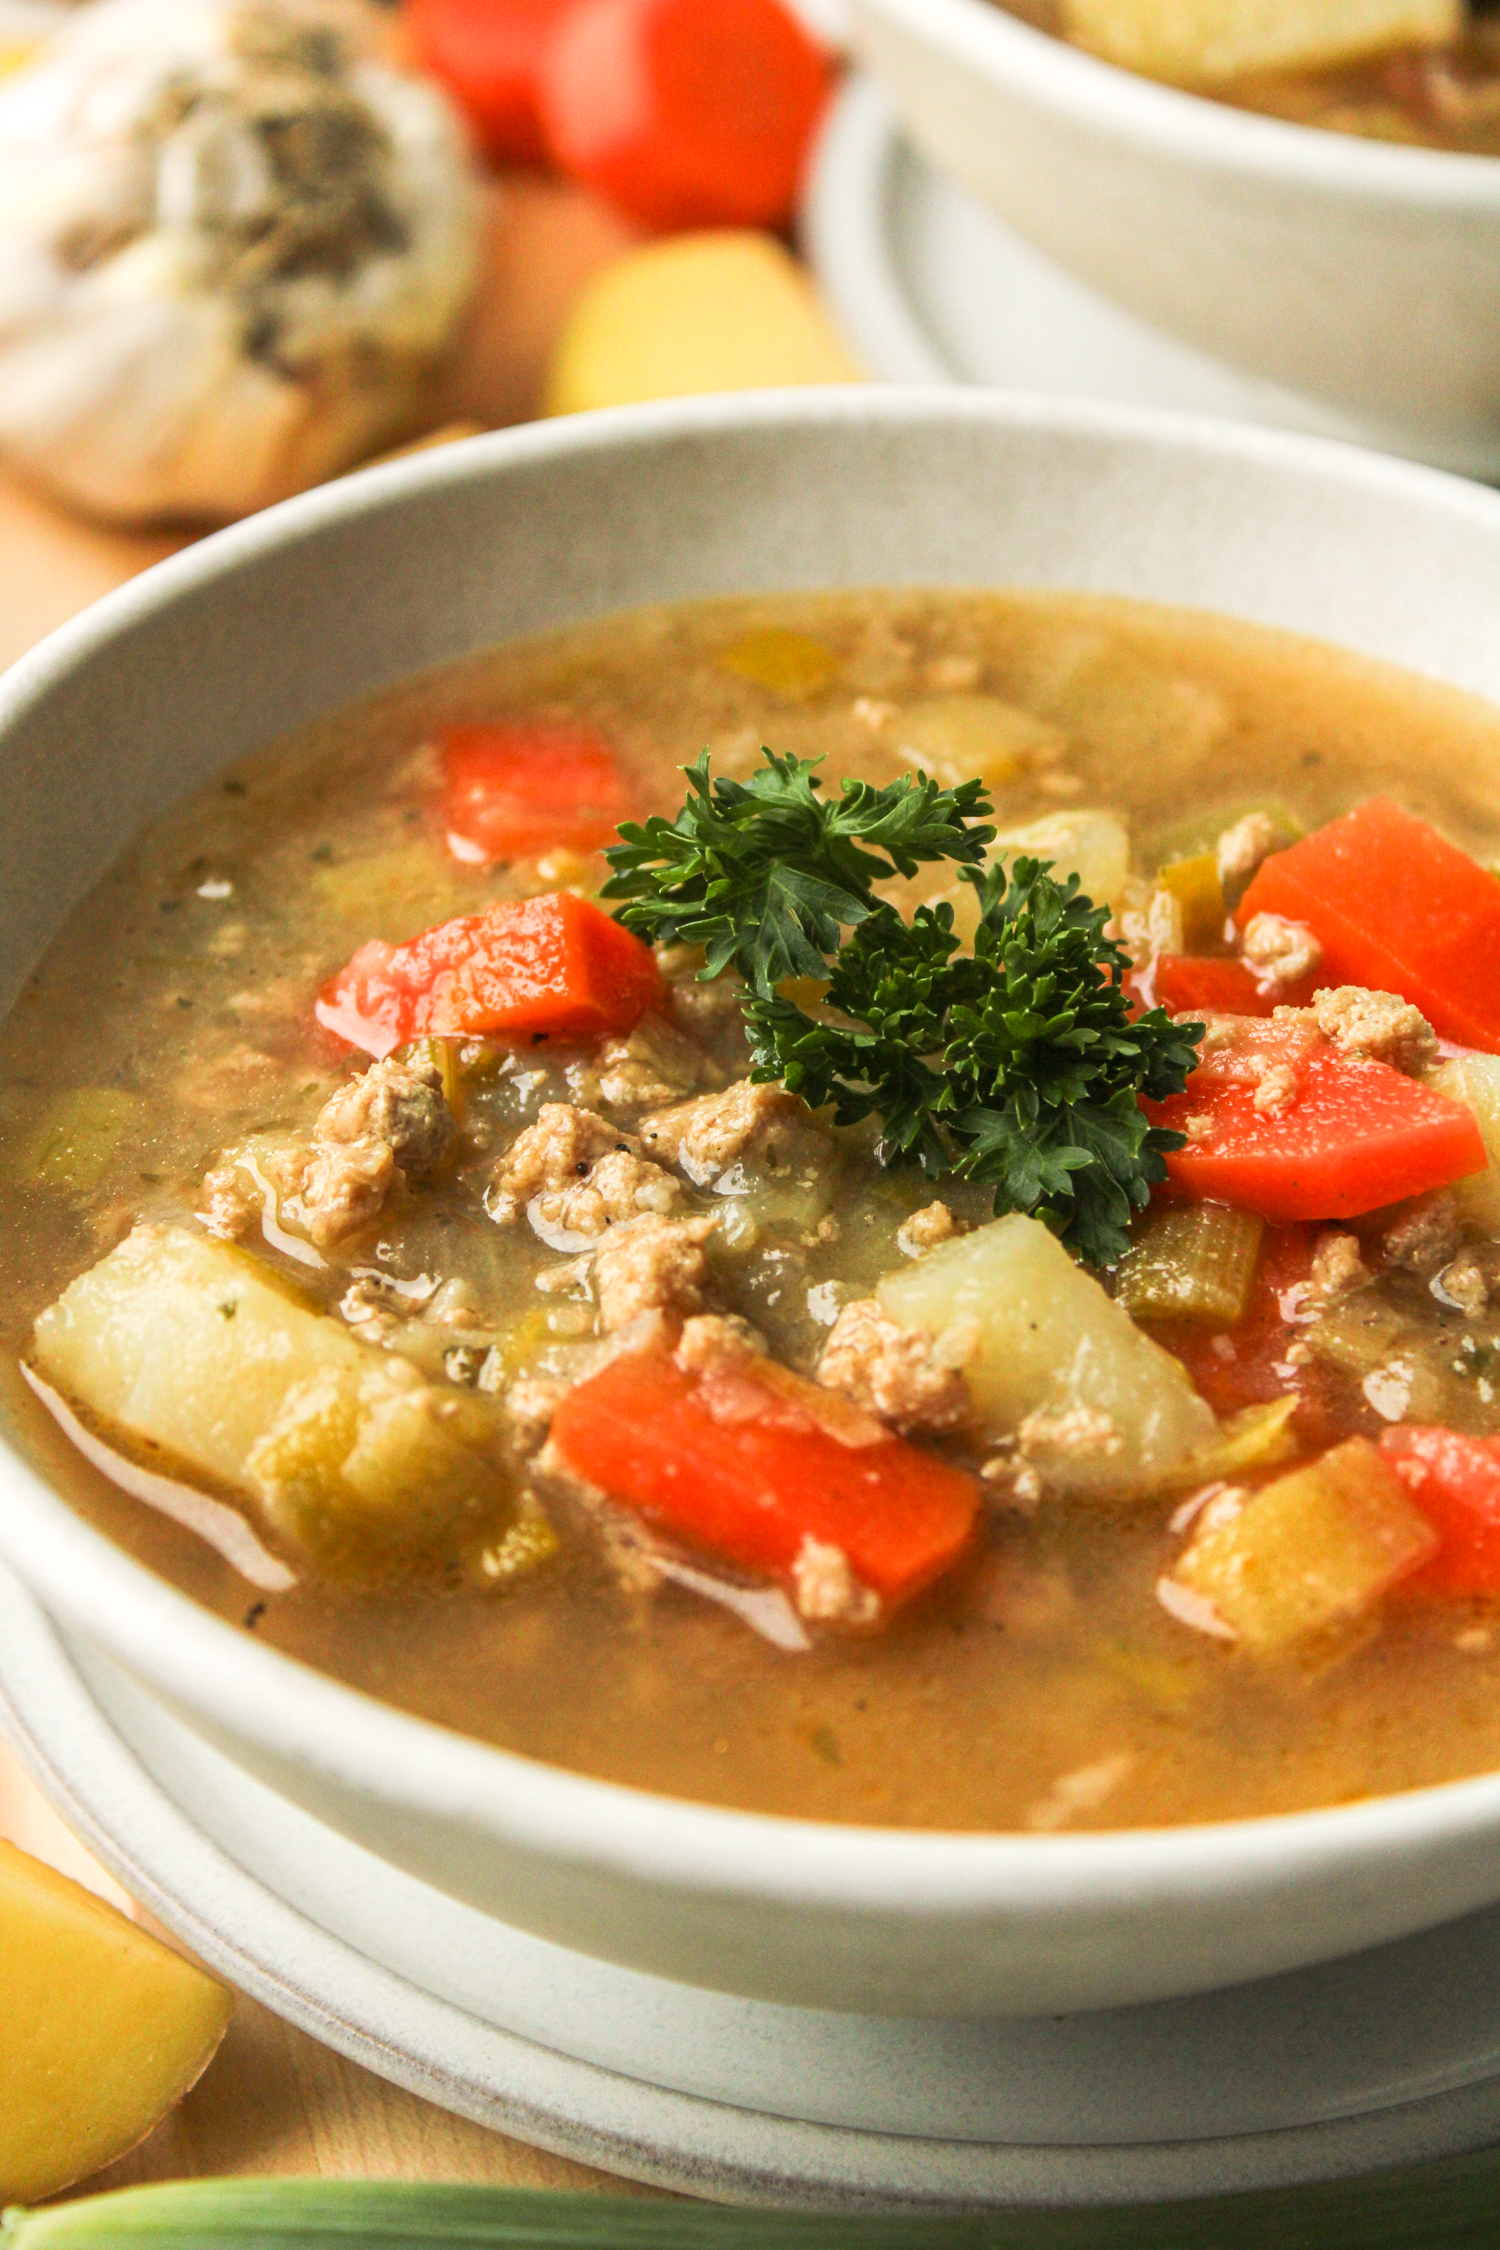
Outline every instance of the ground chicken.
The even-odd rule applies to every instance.
[[[680,1098],[716,1075],[701,1048],[661,1016],[648,1015],[628,1034],[604,1042],[595,1063],[600,1099],[612,1107],[648,1108]]]
[[[285,1208],[284,1215],[320,1249],[332,1248],[368,1227],[379,1214],[398,1172],[390,1144],[382,1140],[370,1139],[346,1143],[315,1144],[298,1189]]]
[[[1226,891],[1243,891],[1264,859],[1285,840],[1273,817],[1262,810],[1247,815],[1222,832],[1217,840],[1216,855],[1219,874]]]
[[[522,1208],[530,1209],[535,1230],[544,1235],[601,1236],[610,1225],[634,1219],[647,1212],[665,1216],[681,1199],[681,1187],[663,1168],[642,1156],[640,1142],[592,1112],[569,1104],[544,1104],[534,1125],[522,1132],[497,1165],[487,1207],[495,1219],[509,1222]]]
[[[973,1407],[962,1365],[925,1330],[902,1327],[888,1319],[877,1300],[857,1300],[844,1308],[829,1336],[816,1375],[820,1385],[840,1392],[881,1420],[901,1430],[944,1431],[968,1421]]]
[[[1385,1263],[1427,1276],[1450,1261],[1458,1245],[1460,1231],[1456,1209],[1451,1195],[1440,1192],[1421,1199],[1386,1226],[1380,1241]]]
[[[882,1610],[879,1597],[856,1577],[845,1553],[839,1546],[804,1537],[792,1566],[795,1607],[807,1621],[851,1625],[869,1625],[878,1621]]]
[[[1322,1307],[1349,1293],[1371,1278],[1363,1260],[1359,1238],[1347,1232],[1331,1230],[1319,1236],[1315,1247],[1306,1302],[1308,1306]]]
[[[226,1240],[237,1240],[261,1217],[264,1201],[263,1195],[237,1160],[230,1158],[211,1169],[204,1179],[200,1193],[198,1217],[208,1231]]]
[[[1312,1009],[1319,1028],[1345,1055],[1357,1060],[1383,1062],[1412,1075],[1420,1075],[1437,1057],[1437,1040],[1431,1026],[1416,1007],[1394,994],[1348,985],[1316,992]]]
[[[810,1114],[802,1101],[777,1084],[757,1084],[745,1078],[726,1089],[644,1118],[640,1127],[641,1140],[650,1154],[681,1166],[693,1180],[708,1180],[739,1159],[753,1142],[765,1141],[778,1123],[807,1124]]]
[[[1259,1080],[1253,1098],[1253,1107],[1260,1114],[1278,1114],[1293,1105],[1298,1095],[1298,1082],[1295,1071],[1287,1064],[1274,1064],[1266,1067]]]
[[[1269,912],[1252,916],[1243,934],[1243,953],[1246,961],[1258,975],[1275,985],[1292,985],[1315,972],[1322,960],[1322,945],[1310,927]]]
[[[644,1313],[653,1312],[679,1317],[698,1311],[707,1268],[703,1245],[718,1223],[714,1215],[674,1221],[650,1213],[607,1230],[594,1257],[593,1283],[604,1333],[615,1333]]]
[[[1017,1434],[1021,1453],[1031,1459],[1042,1457],[1065,1460],[1115,1456],[1123,1450],[1124,1439],[1112,1417],[1078,1402],[1057,1412],[1037,1411],[1023,1419]]]
[[[554,1414],[570,1386],[563,1377],[540,1376],[523,1378],[512,1384],[505,1394],[504,1404],[511,1441],[516,1452],[526,1458],[536,1453],[546,1440]]]
[[[339,1089],[326,1103],[314,1126],[317,1141],[340,1144],[376,1139],[389,1145],[396,1163],[409,1178],[425,1178],[436,1168],[452,1143],[455,1123],[443,1094],[441,1073],[435,1064],[410,1065],[388,1056]]]
[[[936,1200],[909,1217],[898,1232],[897,1241],[902,1252],[909,1257],[916,1257],[961,1233],[962,1229],[947,1205],[940,1200]]]
[[[732,1369],[747,1360],[766,1358],[765,1341],[751,1324],[740,1317],[708,1314],[686,1320],[674,1354],[677,1364],[684,1372],[702,1377]]]

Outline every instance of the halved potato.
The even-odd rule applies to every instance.
[[[71,1880],[0,1840],[0,1978],[5,2030],[0,2043],[0,2206],[47,2197],[123,2154],[141,2140],[199,2077],[220,2043],[235,2004],[230,1990]]]

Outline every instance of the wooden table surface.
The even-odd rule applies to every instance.
[[[143,2145],[89,2184],[89,2189],[210,2173],[317,2174],[640,2191],[437,2110],[327,2050],[243,1997],[221,2051],[195,2090]],[[582,280],[634,238],[626,223],[575,190],[520,176],[496,188],[489,218],[489,280],[464,353],[437,411],[437,420],[497,426],[531,414],[558,325]],[[111,532],[66,516],[38,495],[0,478],[0,668],[97,596],[186,543],[184,537]],[[51,1811],[0,1744],[0,1833],[125,1907],[130,1903]]]

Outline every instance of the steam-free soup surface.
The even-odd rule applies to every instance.
[[[675,810],[684,765],[708,745],[718,772],[749,774],[763,742],[884,783],[922,763],[987,766],[1001,829],[1097,808],[1127,824],[1137,877],[1203,849],[1254,805],[1311,828],[1384,791],[1483,859],[1500,849],[1500,715],[1460,695],[1312,645],[1199,615],[1052,595],[896,593],[728,601],[661,609],[510,647],[345,712],[241,764],[156,824],[75,913],[26,988],[0,1044],[0,1242],[7,1405],[24,1442],[91,1522],[238,1628],[405,1709],[537,1758],[683,1797],[842,1821],[968,1829],[1188,1822],[1327,1804],[1471,1773],[1500,1763],[1500,1633],[1482,1599],[1390,1598],[1375,1618],[1272,1664],[1183,1622],[1155,1594],[1184,1547],[1183,1488],[1110,1503],[992,1481],[977,1540],[962,1564],[874,1631],[815,1629],[792,1651],[680,1581],[649,1589],[587,1514],[538,1478],[552,1548],[534,1567],[494,1572],[454,1551],[375,1574],[321,1567],[245,1510],[257,1540],[296,1582],[282,1591],[249,1582],[209,1545],[87,1464],[20,1379],[37,1315],[141,1222],[200,1232],[204,1177],[229,1149],[303,1129],[357,1062],[312,1015],[319,989],[370,938],[396,942],[487,902],[600,879],[590,854],[535,852],[497,866],[457,858],[445,834],[434,744],[444,728],[517,716],[598,730],[637,809]],[[252,1229],[239,1249],[339,1319],[375,1359],[395,1321],[431,1380],[498,1412],[475,1380],[496,1337],[508,1376],[588,1340],[587,1293],[536,1286],[567,1254],[485,1208],[497,1163],[545,1102],[601,1101],[589,1047],[544,1042],[489,1058],[466,1086],[458,1151],[430,1184],[392,1196],[369,1234],[320,1256]],[[710,1305],[752,1323],[778,1362],[810,1375],[841,1307],[909,1265],[902,1223],[941,1196],[960,1229],[990,1217],[985,1192],[880,1164],[871,1133],[856,1129],[792,1181],[752,1180],[727,1243],[710,1250]],[[1485,1306],[1460,1312],[1381,1250],[1380,1215],[1351,1223],[1372,1275],[1363,1304],[1382,1307],[1437,1370],[1500,1347]],[[1301,1450],[1386,1427],[1359,1370],[1321,1362],[1318,1433]],[[689,991],[678,1018],[705,1060],[697,1087],[731,1084],[746,1068],[737,1011],[698,1011]],[[1160,1330],[1209,1395],[1233,1338]],[[466,1285],[461,1319],[416,1330],[437,1283]],[[1488,1382],[1466,1391],[1469,1430],[1489,1429]],[[158,1470],[173,1464],[104,1428],[116,1450]],[[945,1459],[983,1465],[961,1434],[934,1441]],[[337,1312],[363,1274],[365,1325]]]

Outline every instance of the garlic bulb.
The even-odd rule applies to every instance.
[[[0,88],[0,452],[86,509],[120,520],[235,517],[308,486],[412,429],[474,290],[479,217],[462,131],[440,92],[379,62],[357,8],[331,0],[93,0]]]

